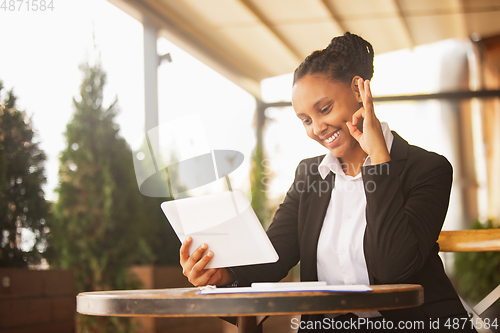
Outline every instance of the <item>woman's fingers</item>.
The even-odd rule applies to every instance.
[[[368,80],[367,80],[364,82],[365,86],[365,104],[366,104],[365,108],[367,112],[367,117],[371,117],[374,116],[374,111],[373,100],[371,90],[371,85],[370,87],[371,82]]]
[[[191,274],[197,276],[202,274],[205,267],[213,256],[213,252],[209,251],[208,253],[204,255],[201,259],[197,260],[195,264],[193,266],[191,270]]]
[[[364,116],[364,108],[361,108],[353,114],[352,118],[352,122],[346,122],[346,124],[351,134],[358,142],[363,133],[360,131],[356,125],[358,124],[359,118],[363,118]]]
[[[370,85],[370,81],[368,80],[363,80],[361,77],[358,81],[358,86],[362,100],[363,106],[366,112],[363,114],[363,118],[370,120],[373,115],[374,110],[373,106],[373,102]]]
[[[364,87],[364,80],[361,78],[359,78],[357,84],[358,82],[358,87],[363,104],[363,106],[365,102],[364,99],[365,90]]]
[[[208,248],[208,244],[202,244],[189,256],[189,248],[192,242],[192,238],[188,237],[181,246],[180,251],[180,262],[183,269],[183,273],[193,285],[198,286],[206,285],[219,269],[205,269],[205,268],[213,256],[213,252],[211,251],[206,252]]]
[[[348,128],[351,135],[352,136],[358,141],[359,141],[359,139],[362,134],[363,133],[359,131],[359,129],[350,122],[347,122],[346,124]]]
[[[387,149],[381,125],[374,112],[373,100],[369,80],[364,80],[360,78],[358,81],[358,88],[362,101],[363,107],[352,115],[352,124],[346,123],[352,136],[359,142],[361,147],[367,154],[371,156],[371,160],[373,164],[378,164],[386,162],[390,160],[390,156]],[[359,118],[363,118],[363,127],[362,132],[352,126],[355,125],[359,122]]]
[[[192,267],[194,267],[202,257],[205,251],[207,250],[208,246],[207,244],[202,244],[191,254],[188,260],[188,264]]]
[[[215,273],[218,269],[204,269],[209,262],[213,256],[213,253],[210,251],[204,256],[192,267],[190,276],[189,277],[189,281],[196,286],[206,285],[210,279]]]
[[[364,82],[365,98],[367,107],[369,107],[372,112],[373,110],[373,105],[371,89],[371,84],[370,80],[365,80]]]
[[[212,277],[216,274],[219,269],[207,269],[203,271],[202,275],[200,275],[199,279],[195,285],[198,286],[212,285],[216,284],[215,280],[214,282],[211,281]]]
[[[192,270],[195,265],[199,262],[203,255],[203,254],[208,248],[207,244],[203,244],[198,247],[190,256],[189,253],[189,247],[192,241],[190,237],[182,244],[180,251],[180,263],[183,269],[183,273],[186,277],[191,278],[192,274]],[[207,264],[205,263],[204,267]]]
[[[352,125],[357,126],[360,118],[365,118],[365,112],[364,107],[362,107],[355,112],[352,117]]]
[[[213,253],[210,251],[200,260],[194,265],[188,278],[191,283],[196,286],[204,286],[210,284],[217,284],[219,278],[212,279],[219,270],[218,268],[206,269],[205,268],[213,256]]]
[[[183,243],[180,248],[180,262],[182,266],[189,258],[189,248],[192,241],[192,237],[188,237]]]

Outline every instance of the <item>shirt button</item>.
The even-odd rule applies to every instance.
[[[346,247],[342,247],[341,250],[341,252],[346,252]]]
[[[350,213],[349,215],[348,213],[346,216],[347,219],[350,219],[351,217]]]

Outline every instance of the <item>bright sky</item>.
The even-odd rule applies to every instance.
[[[46,166],[48,181],[46,191],[48,200],[56,200],[53,190],[57,185],[58,155],[66,146],[63,134],[73,112],[72,97],[77,96],[82,78],[78,65],[96,57],[93,44],[93,33],[108,79],[104,95],[106,107],[118,96],[120,113],[117,119],[123,136],[131,143],[143,132],[144,116],[142,25],[105,0],[54,0],[54,11],[35,12],[0,10],[0,29],[3,49],[0,53],[0,78],[8,91],[12,87],[18,97],[18,107],[33,117],[34,128],[38,131],[42,149],[49,155]],[[212,149],[237,149],[248,157],[255,144],[253,121],[255,102],[250,95],[164,39],[158,42],[159,53],[171,52],[173,62],[163,64],[159,69],[159,101],[160,123],[176,114],[200,112],[207,129],[207,136]],[[372,88],[374,95],[391,95],[438,91],[440,86],[452,88],[455,82],[442,81],[441,57],[451,53],[465,53],[463,44],[457,41],[447,41],[437,44],[376,56],[375,71]],[[268,161],[274,177],[270,194],[271,198],[277,198],[287,190],[292,180],[295,167],[301,159],[325,153],[324,148],[307,138],[300,122],[296,118],[291,108],[267,109],[268,123],[265,136],[267,155],[272,158]],[[447,127],[447,118],[441,114],[438,102],[429,101],[423,110],[417,103],[407,103],[376,105],[377,114],[409,142],[440,153],[454,161],[452,139],[443,140],[443,128]],[[290,100],[291,74],[263,81],[263,95],[266,101]]]
[[[8,91],[12,86],[18,98],[18,108],[25,111],[33,117],[34,127],[38,133],[42,148],[49,157],[46,165],[48,182],[46,192],[48,199],[55,200],[53,189],[57,186],[58,155],[67,146],[63,134],[73,112],[72,97],[78,96],[82,75],[78,68],[81,63],[95,58],[93,32],[107,77],[104,105],[109,105],[117,95],[120,112],[117,118],[122,134],[131,144],[142,133],[144,126],[143,32],[141,24],[105,0],[75,0],[67,1],[55,0],[53,12],[0,11],[0,30],[2,34],[2,44],[11,46],[0,53],[0,78]],[[238,149],[248,156],[255,143],[252,125],[255,102],[249,94],[162,38],[157,45],[159,53],[170,52],[174,62],[163,64],[159,69],[159,97],[160,123],[176,113],[199,112],[203,114],[207,127],[214,128],[213,132],[207,133],[212,149]],[[226,125],[237,122],[238,127]]]

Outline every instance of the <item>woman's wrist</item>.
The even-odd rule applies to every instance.
[[[374,153],[370,155],[371,164],[374,165],[385,163],[391,160],[391,158],[389,153],[386,148],[385,151],[377,152]]]
[[[221,269],[221,280],[219,285],[222,286],[226,286],[231,285],[236,282],[236,277],[230,268],[225,268]]]

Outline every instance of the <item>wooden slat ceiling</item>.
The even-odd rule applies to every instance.
[[[260,94],[260,83],[262,79],[292,72],[305,57],[314,50],[324,48],[333,37],[349,31],[360,35],[372,43],[377,54],[429,43],[448,38],[467,38],[474,36],[481,38],[500,35],[500,0],[287,0],[108,0],[143,23],[159,27],[159,34],[171,41],[230,79],[258,98]]]

